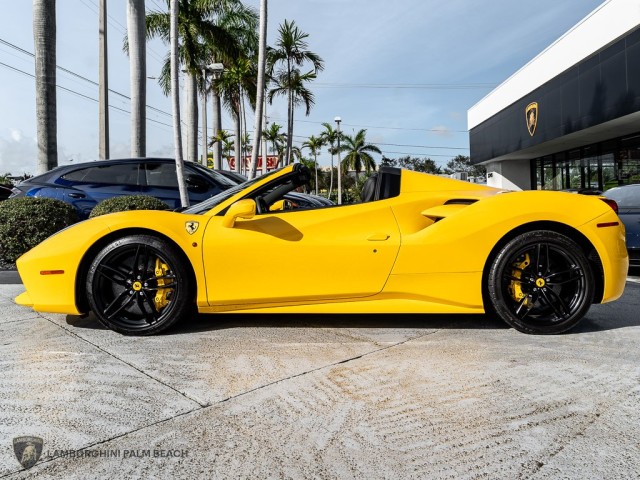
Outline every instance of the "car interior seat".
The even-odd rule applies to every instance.
[[[374,201],[376,196],[378,173],[373,173],[365,182],[362,188],[361,195],[361,199],[363,203],[368,202]]]

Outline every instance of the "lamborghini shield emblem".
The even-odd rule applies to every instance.
[[[186,230],[190,235],[194,234],[197,230],[199,226],[199,222],[193,221],[187,221],[185,225]]]
[[[22,437],[17,437],[13,439],[13,448],[17,459],[24,468],[27,469],[33,467],[40,457],[42,453],[43,445],[43,439],[32,436],[24,436]]]
[[[526,113],[526,123],[530,136],[533,136],[536,130],[538,118],[538,102],[531,102],[526,108],[525,115]]]

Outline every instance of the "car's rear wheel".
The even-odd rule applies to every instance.
[[[192,305],[191,280],[184,262],[173,245],[156,237],[145,235],[132,235],[115,240],[100,251],[92,262],[88,272],[86,286],[90,307],[99,320],[108,328],[127,335],[149,335],[164,331],[186,316],[191,310]]]
[[[494,311],[507,323],[521,332],[535,334],[554,334],[568,330],[575,326],[587,312],[593,300],[594,292],[594,278],[588,259],[580,247],[570,238],[552,231],[541,230],[524,233],[509,241],[498,253],[489,269],[487,290],[490,310]]]

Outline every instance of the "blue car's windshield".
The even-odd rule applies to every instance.
[[[195,162],[191,162],[190,166],[195,169],[202,173],[212,177],[220,184],[226,187],[232,187],[238,184],[238,182],[234,181],[223,175],[214,170],[205,167]]]
[[[266,174],[243,183],[234,186],[202,202],[188,208],[183,211],[183,213],[190,214],[201,214],[213,208],[234,195],[259,181],[261,181],[268,177],[273,175],[282,169],[276,169]]]

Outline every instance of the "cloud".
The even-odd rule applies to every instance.
[[[431,129],[430,132],[434,135],[441,137],[449,137],[453,136],[453,134],[449,128],[445,126],[439,125],[441,126],[436,126]]]
[[[13,175],[20,175],[24,173],[34,174],[36,169],[37,155],[37,144],[36,139],[24,136],[23,132],[14,128],[10,128],[8,137],[0,137],[0,174],[9,173]]]

